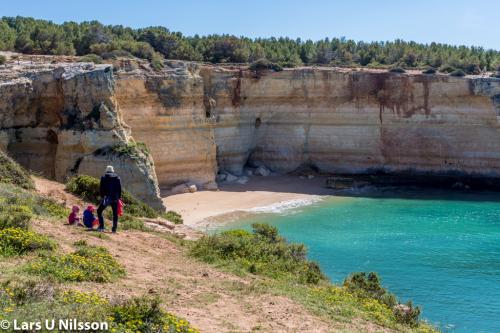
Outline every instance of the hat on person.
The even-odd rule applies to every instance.
[[[72,212],[77,212],[81,209],[79,207],[75,205],[75,206],[72,207]]]
[[[95,211],[95,207],[93,205],[89,205],[87,208],[88,211],[93,212]]]
[[[114,171],[114,167],[110,165],[109,164],[106,168],[106,173],[113,173]]]

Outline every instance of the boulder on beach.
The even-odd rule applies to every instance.
[[[255,171],[255,175],[262,176],[266,177],[270,175],[271,171],[264,166],[259,166]]]
[[[228,182],[233,182],[238,180],[238,177],[233,175],[229,173],[226,173],[226,176],[225,181]]]
[[[179,194],[188,193],[190,192],[190,188],[186,185],[188,184],[181,184],[176,186],[175,186],[171,189],[171,193],[174,194]]]
[[[241,176],[243,177],[239,177],[236,181],[238,183],[243,185],[247,183],[249,180],[249,178],[245,176]]]

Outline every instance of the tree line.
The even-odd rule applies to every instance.
[[[119,25],[104,25],[97,21],[84,22],[80,23],[68,22],[57,24],[50,21],[18,16],[19,17],[3,17],[0,21],[0,49],[28,54],[69,55],[91,55],[96,59],[108,59],[123,56],[133,56],[151,61],[154,67],[161,67],[164,59],[173,59],[222,63],[251,63],[264,60],[281,67],[292,67],[305,65],[356,66],[378,67],[419,68],[431,67],[447,72],[458,69],[470,74],[496,70],[500,65],[500,51],[478,47],[456,46],[437,43],[425,44],[400,40],[381,42],[370,42],[356,41],[344,38],[327,38],[317,41],[288,38],[284,37],[259,38],[253,39],[229,35],[185,36],[179,32],[173,32],[164,27],[151,27],[136,29]]]

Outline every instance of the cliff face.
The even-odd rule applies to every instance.
[[[472,175],[500,177],[500,80],[491,78],[457,78],[441,75],[404,74],[370,71],[358,71],[327,68],[299,68],[279,72],[265,71],[255,72],[236,67],[220,67],[173,61],[159,74],[137,64],[119,65],[115,75],[108,65],[68,64],[36,66],[0,70],[0,147],[25,166],[57,180],[79,173],[99,176],[106,164],[114,164],[129,190],[156,207],[161,207],[158,185],[168,188],[181,183],[192,182],[205,189],[216,189],[215,176],[218,170],[240,175],[246,165],[255,166],[264,165],[274,171],[285,173],[304,167],[330,173],[368,173],[376,171]],[[133,138],[145,142],[151,152],[152,159],[140,151],[132,155],[121,155],[113,147],[133,144]]]
[[[438,173],[453,171],[468,173],[498,174],[500,148],[497,143],[500,136],[494,99],[500,86],[497,80],[473,80],[440,76],[417,75],[413,76],[385,73],[355,72],[338,72],[326,69],[301,69],[276,73],[257,78],[246,76],[236,79],[232,97],[232,108],[226,107],[220,109],[220,126],[216,126],[216,141],[220,149],[219,160],[220,166],[237,173],[248,156],[251,163],[262,163],[275,170],[283,172],[291,171],[303,165],[308,165],[321,171],[355,173],[378,169],[393,171],[409,170]]]
[[[56,65],[17,66],[0,72],[0,149],[5,150],[21,164],[27,168],[53,179],[61,181],[75,174],[86,174],[98,177],[103,173],[106,165],[113,164],[122,178],[126,188],[139,197],[157,208],[162,208],[154,167],[150,158],[140,152],[133,157],[116,154],[114,147],[123,146],[130,146],[132,142],[126,126],[119,117],[118,106],[114,97],[114,81],[111,66],[96,66],[89,64],[60,64]]]
[[[457,78],[441,75],[405,74],[320,68],[303,68],[274,72],[253,72],[236,68],[231,69],[182,63],[172,63],[172,67],[159,76],[140,72],[118,74],[117,97],[133,135],[150,146],[161,185],[167,187],[179,182],[192,181],[205,184],[213,181],[216,168],[240,175],[245,165],[264,165],[278,172],[289,172],[301,167],[308,167],[330,173],[363,173],[381,170],[392,172],[406,171],[439,174],[456,173],[500,177],[500,80],[491,78]]]
[[[137,71],[117,74],[116,97],[119,102],[122,115],[126,122],[131,127],[133,136],[137,139],[146,143],[150,150],[155,162],[156,171],[160,185],[164,187],[170,187],[177,184],[192,181],[205,188],[215,188],[216,158],[216,147],[214,137],[214,122],[206,116],[204,104],[204,88],[202,79],[195,64],[173,63],[174,67],[167,70],[161,75]]]

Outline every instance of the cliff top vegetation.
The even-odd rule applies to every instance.
[[[83,56],[91,54],[93,59],[108,59],[116,57],[131,56],[149,60],[153,68],[158,69],[162,67],[163,59],[172,59],[221,63],[253,63],[260,59],[265,59],[280,67],[293,67],[303,65],[360,66],[380,68],[398,67],[403,68],[448,68],[459,69],[468,74],[478,74],[482,71],[494,71],[500,64],[500,51],[476,47],[458,46],[436,43],[425,44],[400,40],[381,42],[366,42],[340,38],[327,38],[318,41],[294,39],[284,37],[258,38],[254,39],[229,35],[185,36],[179,32],[173,32],[164,27],[150,27],[135,29],[119,25],[104,25],[97,21],[77,23],[67,22],[60,24],[28,17],[3,17],[0,21],[0,50],[13,51],[28,54],[71,55]]]

